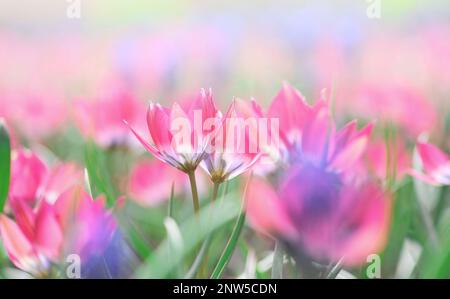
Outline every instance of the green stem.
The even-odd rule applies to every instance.
[[[211,238],[212,234],[209,234],[203,243],[200,249],[198,254],[195,259],[188,272],[185,276],[184,278],[187,279],[192,279],[196,276],[199,271],[200,267],[205,267],[205,258],[207,251],[208,248],[211,242]],[[202,272],[205,269],[201,269]]]
[[[273,259],[272,266],[271,278],[274,279],[282,279],[283,266],[284,252],[284,251],[280,242],[276,240],[275,246]]]
[[[214,183],[213,189],[212,202],[215,202],[218,196],[218,194],[220,183]]]
[[[343,259],[341,259],[335,264],[331,266],[333,267],[330,267],[329,272],[328,270],[325,276],[326,279],[335,279],[341,270],[342,270],[343,266]]]
[[[200,253],[204,254],[201,256],[202,262],[200,268],[199,274],[200,276],[199,278],[208,276],[207,275],[208,257],[208,250],[212,237],[211,233],[210,233],[207,238],[205,242],[202,246]],[[220,183],[215,182],[213,186],[213,191],[211,201],[212,205],[211,205],[214,209],[214,204],[218,196],[219,186],[220,188]],[[200,255],[199,253],[198,258]]]
[[[191,188],[193,201],[194,209],[195,214],[198,215],[199,211],[199,200],[197,186],[196,182],[195,173],[194,171],[189,171],[188,174]]]

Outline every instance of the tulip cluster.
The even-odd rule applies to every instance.
[[[93,255],[101,255],[106,248],[114,233],[117,225],[110,212],[105,209],[104,198],[99,198],[95,200],[79,186],[82,176],[81,172],[75,164],[61,164],[50,168],[34,153],[24,150],[17,150],[12,153],[12,161],[11,180],[6,209],[11,216],[0,215],[0,233],[6,250],[11,260],[17,267],[38,277],[48,277],[53,270],[52,265],[63,261],[68,254],[77,254],[83,262],[87,262]]]
[[[273,101],[267,113],[254,101],[250,103],[235,99],[224,115],[217,109],[211,92],[202,91],[198,98],[185,111],[177,102],[169,109],[156,104],[150,104],[147,119],[151,140],[147,141],[132,129],[139,141],[158,159],[189,175],[193,188],[194,208],[198,209],[194,170],[200,165],[205,169],[215,186],[235,177],[254,167],[256,173],[271,173],[272,183],[259,177],[251,181],[246,192],[247,210],[251,220],[258,228],[288,243],[296,254],[303,252],[317,260],[337,262],[342,259],[350,266],[360,264],[369,254],[379,252],[385,244],[389,222],[390,196],[367,172],[362,171],[363,159],[369,146],[372,123],[359,130],[356,121],[352,121],[338,131],[333,121],[329,102],[322,97],[314,106],[309,105],[300,93],[286,83]],[[277,126],[266,127],[257,125],[261,119],[278,120]],[[200,129],[196,130],[195,112],[200,112]],[[179,119],[187,121],[185,128],[178,128]],[[185,129],[187,138],[179,138],[177,134]],[[262,135],[270,142],[262,142]],[[273,159],[262,159],[263,156],[277,158]],[[208,127],[209,122],[214,128]]]
[[[82,100],[75,102],[75,122],[81,134],[98,146],[94,160],[86,160],[85,174],[78,164],[50,159],[41,148],[34,151],[23,148],[12,133],[9,139],[12,143],[10,176],[5,204],[0,219],[0,234],[3,245],[13,265],[36,277],[62,276],[59,266],[70,253],[80,257],[83,277],[91,277],[88,271],[98,272],[98,261],[127,249],[115,243],[132,245],[134,262],[144,257],[136,240],[135,220],[127,214],[134,204],[145,209],[156,209],[169,199],[169,220],[163,221],[168,231],[174,231],[173,200],[191,192],[194,219],[199,220],[201,206],[210,203],[201,199],[208,196],[208,186],[213,186],[209,201],[213,207],[220,189],[234,179],[242,186],[242,213],[239,222],[248,219],[250,227],[290,255],[303,277],[323,277],[332,265],[353,269],[365,264],[368,256],[383,252],[389,239],[396,193],[408,176],[434,186],[450,185],[450,157],[420,136],[411,156],[407,149],[411,139],[392,138],[388,127],[384,141],[376,134],[383,130],[376,121],[370,121],[361,127],[356,119],[340,125],[335,122],[330,96],[324,91],[314,103],[309,103],[302,94],[286,82],[266,110],[254,99],[247,101],[235,97],[224,111],[219,109],[211,90],[202,90],[195,96],[176,102],[169,108],[157,103],[150,103],[145,117],[141,103],[125,91],[114,92],[93,102]],[[117,167],[117,162],[140,152],[139,142],[155,159],[140,160],[130,169]],[[106,172],[102,172],[102,150],[113,160]],[[201,258],[208,250],[210,235],[198,254]],[[112,264],[134,263],[116,258]],[[234,229],[231,239],[239,237],[240,229]],[[208,265],[204,261],[201,272],[208,272]],[[129,179],[123,181],[121,175],[126,170]],[[134,203],[125,200],[127,193]],[[111,187],[109,179],[118,184]]]

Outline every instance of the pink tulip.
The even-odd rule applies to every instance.
[[[51,263],[56,261],[62,248],[63,235],[61,226],[58,222],[54,207],[44,201],[38,210],[34,211],[26,204],[19,200],[14,203],[13,206],[16,222],[4,215],[0,215],[0,233],[6,250],[11,260],[17,267],[34,275],[39,276],[46,273]]]
[[[42,200],[36,209],[32,209],[29,205],[20,200],[13,202],[12,208],[15,221],[4,215],[0,215],[0,234],[9,257],[15,266],[36,276],[48,274],[51,264],[60,261],[65,253],[70,254],[74,253],[80,255],[82,261],[94,254],[100,254],[106,247],[111,239],[116,227],[116,224],[111,214],[104,209],[104,201],[100,198],[94,201],[91,197],[79,188],[73,188],[61,195],[53,205]]]
[[[136,99],[130,94],[126,92],[122,92],[118,91],[105,96],[96,101],[78,101],[75,105],[75,120],[82,133],[87,137],[92,138],[100,145],[104,147],[108,147],[114,145],[130,145],[134,139],[130,139],[128,128],[123,123],[123,119],[132,125],[142,129],[144,125],[144,119],[141,113],[144,107],[143,103]]]
[[[50,168],[34,153],[28,150],[21,149],[12,152],[12,163],[10,187],[8,197],[8,203],[16,201],[22,201],[26,203],[30,206],[33,206],[41,200],[47,201],[51,203],[55,201],[58,196],[69,188],[80,183],[82,176],[81,170],[74,164],[69,163],[56,165],[55,167]]]
[[[12,153],[12,161],[10,187],[8,196],[10,202],[18,200],[26,202],[31,205],[33,205],[37,199],[37,195],[38,191],[49,172],[48,168],[38,156],[32,152],[27,150],[19,150]]]
[[[245,172],[255,164],[261,156],[261,150],[258,144],[258,135],[259,131],[258,118],[251,116],[247,117],[248,111],[240,111],[236,106],[235,102],[233,102],[226,114],[221,120],[220,130],[215,134],[211,140],[211,146],[208,150],[202,163],[202,167],[207,172],[214,183],[220,183],[233,178]],[[247,104],[242,103],[238,106],[243,108]],[[242,100],[234,100],[240,102]]]
[[[274,189],[271,185],[258,179],[251,183],[246,195],[248,203],[247,208],[250,220],[260,229],[286,241],[294,248],[305,250],[308,255],[319,261],[337,261],[343,258],[345,264],[351,266],[364,262],[368,254],[379,252],[386,242],[389,210],[389,200],[379,187],[370,181],[366,173],[362,175],[359,169],[367,150],[372,123],[358,131],[356,121],[350,122],[340,130],[336,131],[334,122],[331,116],[327,101],[321,99],[313,107],[307,104],[298,91],[286,84],[274,100],[268,114],[272,117],[280,117],[280,138],[284,145],[287,173],[281,176],[278,190]]]
[[[59,96],[47,93],[36,93],[15,93],[14,96],[9,96],[6,100],[9,106],[6,117],[17,129],[22,135],[31,140],[40,140],[47,138],[61,130],[67,118],[67,109],[66,102]]]
[[[191,172],[197,167],[204,158],[206,148],[209,145],[210,139],[216,125],[216,119],[221,115],[214,103],[211,90],[207,92],[202,91],[199,96],[193,103],[189,109],[184,109],[177,103],[173,104],[171,109],[163,107],[158,104],[150,104],[147,115],[147,122],[148,128],[151,138],[151,142],[146,141],[143,137],[132,128],[131,129],[134,134],[144,147],[158,159],[186,173]],[[210,125],[204,126],[207,120],[210,120]]]
[[[172,167],[158,160],[151,160],[139,163],[132,169],[128,188],[130,192],[131,197],[141,204],[148,206],[154,206],[170,198],[171,190],[173,183],[175,196],[179,194],[186,188],[188,183],[186,176]]]
[[[357,122],[353,121],[349,123],[337,132],[331,115],[329,106],[327,100],[321,99],[313,106],[308,105],[300,93],[292,87],[285,83],[282,89],[274,99],[267,114],[271,118],[279,118],[280,122],[280,139],[283,145],[280,149],[281,155],[287,164],[296,161],[303,163],[309,163],[315,166],[324,168],[331,171],[339,172],[343,172],[355,165],[365,152],[372,129],[373,124],[369,124],[361,130],[357,130]]]
[[[69,253],[75,253],[79,255],[83,261],[94,255],[99,255],[105,250],[111,239],[116,229],[117,225],[112,213],[105,208],[105,199],[102,195],[94,199],[81,188],[77,186],[63,193],[57,200],[54,205],[61,226],[65,233],[65,244],[69,249]],[[123,199],[118,199],[119,203]]]
[[[423,142],[417,142],[417,149],[422,165],[422,172],[415,170],[410,170],[410,173],[414,176],[430,184],[435,185],[450,185],[450,157],[445,153],[435,146],[431,144]]]
[[[80,168],[76,164],[72,163],[62,163],[64,164],[59,164],[51,168],[48,173],[44,179],[41,183],[37,193],[37,198],[44,200],[50,203],[54,203],[61,194],[67,190],[79,184],[83,179],[83,174]]]
[[[396,125],[414,138],[419,134],[423,132],[429,132],[438,124],[437,113],[431,101],[420,92],[409,86],[396,85],[387,83],[382,86],[375,84],[355,84],[356,88],[353,87],[342,96],[343,103],[347,110],[370,119],[375,118],[383,121],[387,121]]]
[[[337,262],[342,258],[345,265],[354,266],[365,262],[368,255],[382,250],[386,242],[389,220],[389,201],[377,185],[369,183],[359,185],[345,184],[337,174],[309,165],[293,166],[284,179],[279,190],[274,189],[269,183],[257,178],[250,184],[246,195],[248,216],[251,223],[258,229],[288,242],[292,247],[306,251],[308,255],[319,261]]]

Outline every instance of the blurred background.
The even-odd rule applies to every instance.
[[[170,105],[175,100],[182,101],[203,88],[211,87],[219,104],[223,109],[235,96],[247,99],[254,96],[266,109],[284,81],[288,81],[305,95],[310,103],[314,102],[325,88],[332,99],[335,117],[340,125],[351,118],[380,121],[379,129],[395,127],[398,148],[412,151],[417,138],[424,134],[447,153],[450,145],[450,7],[447,0],[342,0],[338,1],[262,0],[234,1],[216,0],[177,1],[173,0],[1,0],[0,5],[0,114],[10,128],[14,147],[22,146],[33,149],[48,161],[67,160],[84,163],[85,141],[90,137],[107,152],[107,167],[120,194],[127,193],[127,177],[145,178],[135,184],[136,193],[130,196],[143,199],[137,203],[152,206],[164,201],[175,175],[168,170],[162,176],[160,170],[147,177],[152,166],[130,169],[141,161],[151,162],[140,146],[134,147],[135,156],[116,146],[129,137],[137,144],[121,120],[131,118],[138,128],[144,119],[146,106],[150,100]],[[151,247],[164,237],[163,219],[167,208],[143,210],[136,206],[127,220],[139,222]],[[406,227],[392,260],[387,259],[391,278],[397,269],[400,248],[407,233],[409,240],[425,244]],[[398,277],[409,277],[416,263],[409,261],[411,249],[405,253],[406,265],[412,265]],[[165,194],[159,195],[152,190],[153,176],[157,179]],[[249,234],[255,248],[273,248],[263,246]],[[404,214],[395,215],[395,223],[403,223]],[[207,190],[207,181],[200,178],[200,189]],[[384,132],[378,129],[374,135],[381,141]],[[437,205],[427,199],[427,204],[432,210]],[[149,255],[146,245],[140,255]],[[243,263],[236,263],[236,274]],[[439,261],[430,265],[445,265]],[[410,194],[401,195],[409,200]]]
[[[121,83],[132,89],[144,100],[165,100],[187,91],[195,91],[201,87],[213,87],[221,101],[229,101],[232,96],[248,97],[253,96],[267,103],[278,89],[283,80],[289,81],[307,95],[314,96],[323,88],[334,88],[342,94],[358,84],[381,84],[412,85],[435,101],[440,92],[448,89],[450,77],[450,7],[446,0],[418,1],[410,0],[350,1],[250,1],[242,2],[220,1],[131,0],[126,2],[117,0],[20,0],[0,2],[0,93],[43,92],[68,100],[75,97],[96,95],[99,90],[112,88]]]

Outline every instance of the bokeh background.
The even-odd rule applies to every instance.
[[[167,104],[187,98],[203,87],[211,87],[220,106],[225,108],[235,96],[247,99],[254,97],[266,108],[285,80],[301,91],[312,104],[325,88],[333,100],[333,110],[339,125],[354,117],[365,121],[377,119],[382,127],[395,127],[400,146],[412,150],[416,139],[424,135],[446,152],[450,146],[450,8],[447,0],[380,0],[380,18],[369,17],[368,9],[378,1],[342,0],[277,1],[261,0],[238,1],[120,0],[1,0],[0,5],[0,114],[11,128],[15,143],[32,149],[50,160],[76,161],[83,165],[86,139],[76,103],[80,101],[95,102],[111,94],[127,93],[142,103],[141,117],[145,117],[145,107],[150,100]],[[134,163],[148,158],[139,147],[137,155],[126,155],[119,149],[108,149],[108,162],[121,193],[126,193],[128,176]],[[135,207],[132,216],[152,237],[148,244],[155,246],[164,236],[163,220],[166,208],[143,210]],[[398,255],[390,266],[390,276],[410,277],[417,259],[420,237],[410,237],[414,242],[408,247],[400,266]],[[259,250],[260,264],[264,260],[260,254],[267,245],[251,238]],[[98,114],[88,116],[99,120],[110,112],[94,108]],[[107,148],[115,145],[96,138],[96,144]],[[80,3],[80,18],[73,16],[74,10]],[[237,262],[234,273],[237,277],[242,266]],[[117,116],[114,130],[123,125]],[[423,203],[433,210],[436,201]],[[376,138],[382,139],[384,131],[376,131]],[[432,265],[444,265],[438,261]]]
[[[69,18],[66,11],[77,1],[19,0],[15,1],[2,1],[0,5],[1,62],[0,87],[3,93],[27,88],[30,92],[41,89],[67,99],[76,96],[89,96],[97,93],[99,88],[111,88],[110,82],[120,82],[130,86],[144,98],[160,99],[201,86],[213,87],[224,101],[234,95],[245,97],[253,96],[266,100],[276,92],[282,80],[288,80],[307,94],[311,94],[324,87],[344,88],[351,80],[387,81],[393,83],[412,84],[419,89],[445,88],[449,74],[449,19],[450,9],[445,0],[422,1],[406,0],[381,1],[380,18],[368,18],[367,10],[371,3],[366,1],[249,1],[243,2],[221,1],[131,1],[81,0],[81,18]]]

